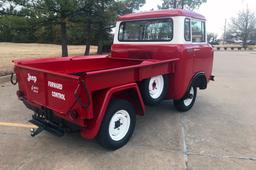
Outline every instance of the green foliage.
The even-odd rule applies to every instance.
[[[53,43],[61,43],[65,49],[67,44],[90,44],[102,46],[103,45],[111,42],[110,29],[114,24],[117,16],[131,12],[144,4],[146,0],[0,0],[0,41],[15,42],[30,42]]]
[[[0,29],[0,41],[20,42],[31,42],[35,41],[35,36],[29,31],[35,31],[35,29],[28,19],[23,17],[15,16],[1,16],[0,19],[0,24],[1,22]]]
[[[202,3],[206,3],[208,1],[206,0],[178,0],[180,1],[176,0],[163,0],[163,2],[161,6],[159,6],[159,8],[164,9],[176,8],[187,9],[192,10],[198,8]]]

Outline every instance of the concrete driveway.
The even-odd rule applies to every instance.
[[[44,132],[32,139],[29,132],[30,126],[27,122],[30,119],[32,112],[26,109],[23,105],[16,97],[15,93],[18,88],[6,83],[0,84],[0,169],[89,169],[158,169],[203,169],[256,169],[256,52],[216,52],[215,59],[214,73],[216,76],[216,81],[210,83],[207,91],[199,91],[198,97],[195,105],[192,110],[186,113],[179,113],[174,109],[171,101],[167,101],[155,107],[147,107],[146,112],[144,117],[137,117],[138,119],[135,132],[129,143],[125,147],[113,152],[104,150],[94,141],[83,140],[78,134],[69,134],[61,138],[56,137]],[[25,127],[21,126],[25,123]]]

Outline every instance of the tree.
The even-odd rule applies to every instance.
[[[86,55],[90,54],[90,45],[93,43],[98,45],[98,49],[97,54],[101,54],[105,45],[110,46],[112,37],[110,35],[111,30],[114,26],[117,15],[120,15],[133,12],[134,9],[139,9],[145,2],[145,0],[118,0],[120,1],[114,0],[87,0],[84,5],[86,8],[80,11],[79,15],[71,20],[71,22],[79,24],[83,26],[85,31],[84,40],[86,46],[84,54]]]
[[[1,17],[0,18],[0,41],[5,42],[11,41],[12,42],[30,42],[35,41],[35,38],[33,34],[29,31],[33,29],[33,27],[30,23],[29,19],[23,17],[15,16],[3,16]]]
[[[231,20],[231,24],[229,30],[231,32],[234,34],[236,34],[243,42],[243,47],[247,48],[247,43],[248,39],[251,35],[256,29],[256,18],[255,13],[251,11],[247,8],[247,9],[238,13],[237,17],[232,18]]]
[[[197,8],[203,3],[207,2],[207,0],[163,0],[163,2],[161,6],[159,6],[160,9],[164,9],[175,8],[173,9],[177,8],[186,9],[192,10]]]
[[[220,44],[220,40],[218,39],[218,35],[215,33],[208,33],[207,36],[207,42],[211,44],[212,45],[219,45]]]
[[[218,35],[214,33],[208,33],[207,36],[207,42],[211,43],[215,43],[217,40]]]
[[[30,33],[36,29],[34,29],[35,24],[33,24],[31,18],[25,17],[26,15],[26,11],[13,3],[9,1],[5,0],[1,1],[0,2],[0,41],[11,42],[30,42],[35,41],[35,38],[33,34]]]
[[[0,0],[0,16],[4,15],[5,13],[4,1],[2,0]]]
[[[89,6],[91,11],[87,13],[87,30],[91,30],[92,25],[93,26],[95,30],[98,47],[98,49],[97,53],[101,55],[103,48],[104,45],[109,44],[109,40],[111,29],[113,26],[115,22],[117,15],[122,15],[124,14],[133,12],[133,10],[138,9],[145,3],[145,0],[123,0],[119,1],[113,0],[97,0]],[[88,54],[89,52],[90,32],[88,32],[86,43],[86,48],[85,53]]]
[[[26,17],[31,18],[33,18],[36,23],[42,25],[59,25],[60,27],[61,40],[62,50],[62,55],[63,57],[68,56],[68,50],[67,46],[68,42],[67,33],[67,25],[70,19],[75,16],[83,9],[85,9],[84,4],[85,1],[79,0],[32,0],[28,1],[20,0],[11,0],[7,1],[11,4],[14,4],[27,11],[26,16]]]
[[[135,9],[137,9],[145,3],[145,0],[68,0],[0,0],[0,41],[17,42],[62,43],[62,56],[68,56],[68,51],[67,44],[86,44],[85,55],[89,54],[90,50],[90,45],[99,45],[98,53],[102,53],[102,51],[104,44],[110,46],[112,37],[110,36],[111,28],[114,26],[117,15],[120,15],[132,12]]]
[[[90,47],[92,39],[92,31],[93,27],[92,29],[93,23],[93,17],[95,14],[95,3],[91,0],[89,0],[87,1],[88,5],[87,4],[88,8],[87,11],[85,13],[85,21],[86,27],[85,25],[86,31],[86,39],[85,44],[86,42],[86,48],[84,54],[85,55],[89,55],[90,53]]]

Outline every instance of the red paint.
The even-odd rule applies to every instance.
[[[175,9],[173,10],[164,10],[154,11],[139,13],[134,13],[121,16],[120,15],[117,19],[117,21],[120,21],[135,20],[142,19],[140,20],[151,18],[159,18],[163,17],[178,16],[184,16],[193,18],[198,19],[205,20],[205,18],[204,16],[194,12],[190,11],[188,11],[180,9]]]
[[[137,96],[139,100],[139,102],[142,108],[142,112],[146,111],[145,110],[145,109],[142,97],[141,97],[139,89],[136,83],[131,83],[129,84],[123,85],[111,88],[108,90],[107,90],[105,94],[101,96],[103,100],[101,104],[101,102],[99,102],[101,107],[99,113],[97,114],[97,118],[90,122],[90,128],[84,129],[81,131],[81,135],[86,138],[91,139],[92,139],[96,136],[98,132],[102,121],[105,115],[106,110],[111,99],[111,98],[115,93],[129,89],[135,90],[133,91],[137,93]]]
[[[209,80],[211,75],[212,69],[213,55],[213,51],[211,46],[207,44],[189,44],[185,45],[171,44],[164,44],[159,45],[153,44],[144,44],[136,45],[138,44],[133,45],[129,44],[130,45],[124,44],[114,44],[112,47],[112,51],[111,56],[114,58],[126,58],[137,59],[135,58],[144,59],[152,59],[161,60],[166,61],[164,60],[179,58],[179,60],[175,64],[175,73],[170,78],[170,86],[168,95],[166,99],[179,99],[183,97],[193,76],[199,72],[204,72],[206,76],[207,80]],[[195,49],[200,49],[200,51],[196,51]]]
[[[127,89],[132,87],[126,85],[132,84],[136,90],[138,98],[142,101],[137,86],[134,82],[138,82],[144,79],[161,74],[174,74],[174,63],[178,61],[177,58],[166,60],[138,60],[128,59],[106,58],[106,56],[98,56],[95,58],[75,57],[52,59],[41,59],[15,62],[15,69],[19,83],[19,90],[25,94],[25,99],[32,104],[48,108],[54,111],[56,115],[85,128],[86,125],[83,120],[98,119],[95,116],[94,106],[91,104],[87,110],[77,103],[75,103],[75,98],[74,93],[77,89],[84,103],[88,102],[85,90],[82,87],[81,81],[84,80],[88,89],[90,100],[93,101],[93,94],[101,90],[107,89],[107,98],[113,90],[120,86],[123,90],[123,84]],[[68,113],[72,110],[76,110],[79,115],[77,120],[72,119]],[[62,86],[61,89],[49,87],[49,81]],[[37,78],[37,82],[28,81],[28,76],[33,76]],[[38,93],[31,90],[32,85],[33,86],[38,88]],[[74,75],[76,73],[87,73],[79,76]],[[104,102],[102,106],[107,107],[106,102]],[[143,102],[140,102],[143,109],[144,107]],[[52,96],[54,94],[58,96]]]
[[[166,99],[181,99],[187,90],[193,77],[200,72],[204,73],[209,82],[212,70],[213,58],[213,51],[211,46],[207,44],[167,44],[113,44],[111,55],[85,56],[58,58],[36,59],[28,60],[19,60],[15,61],[15,70],[18,80],[19,86],[19,90],[24,94],[23,98],[32,105],[39,108],[44,107],[52,110],[55,115],[81,127],[81,135],[86,138],[90,139],[95,138],[99,130],[107,108],[112,98],[120,98],[128,100],[134,105],[138,114],[143,115],[144,111],[144,104],[138,86],[141,81],[154,76],[166,74],[169,76],[169,87]],[[140,14],[130,14],[118,18],[118,20],[130,20],[137,19],[154,18],[170,16],[186,16],[199,19],[205,19],[204,17],[196,13],[180,10],[162,10],[164,11],[142,13]],[[90,99],[90,104],[88,108],[82,107],[76,100],[74,95],[75,91],[79,94],[82,101],[87,104]],[[69,115],[71,110],[75,110],[79,115],[75,118]],[[81,82],[84,81],[88,90],[88,95]]]

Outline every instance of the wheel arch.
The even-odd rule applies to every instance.
[[[128,101],[134,106],[137,115],[144,115],[145,108],[144,103],[137,84],[135,83],[131,83],[129,84],[123,85],[111,88],[107,90],[101,92],[95,95],[95,102],[97,102],[98,106],[94,109],[95,111],[96,118],[92,120],[88,120],[87,125],[89,125],[90,126],[86,128],[81,130],[81,134],[84,138],[91,139],[95,138],[97,135],[101,126],[101,124],[105,116],[106,111],[111,100],[115,99],[123,99]]]
[[[197,87],[202,90],[207,88],[207,84],[208,82],[206,76],[204,72],[199,72],[195,74],[192,79],[188,87],[188,88],[192,85],[196,87]]]

